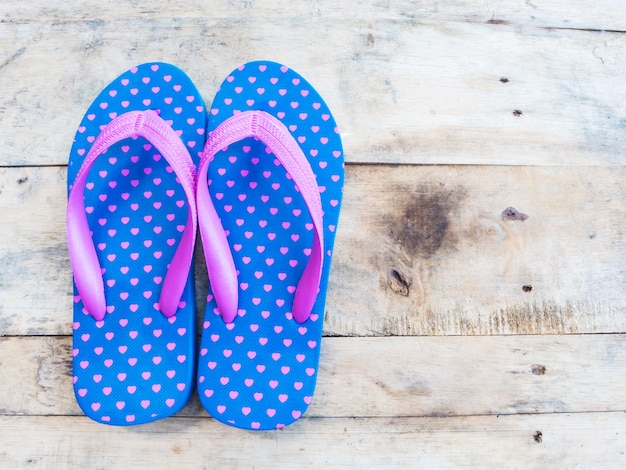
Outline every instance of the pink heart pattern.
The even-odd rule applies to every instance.
[[[84,413],[98,422],[116,425],[141,424],[166,417],[180,410],[188,400],[192,389],[195,346],[195,306],[192,271],[175,317],[167,319],[159,310],[158,304],[162,283],[187,221],[188,207],[185,194],[172,169],[150,142],[140,137],[126,140],[110,148],[96,162],[89,175],[85,193],[86,213],[102,269],[108,312],[104,320],[97,322],[88,314],[74,285],[73,352],[73,380],[76,398]],[[68,184],[74,180],[84,157],[101,129],[116,116],[128,111],[153,109],[177,131],[197,165],[199,152],[204,145],[207,114],[201,96],[187,76],[174,66],[162,62],[139,65],[124,73],[104,89],[89,108],[77,131],[68,164]]]
[[[296,287],[307,261],[313,241],[313,228],[307,208],[290,176],[264,144],[251,138],[230,146],[218,155],[210,166],[207,184],[227,235],[239,276],[239,314],[233,323],[225,324],[220,315],[210,289],[208,294],[198,364],[198,392],[204,407],[216,420],[241,428],[256,430],[281,428],[299,419],[311,403],[317,377],[327,284],[344,179],[344,164],[341,140],[335,122],[322,98],[305,79],[285,66],[270,62],[251,62],[233,71],[222,84],[210,110],[209,132],[230,116],[246,110],[263,110],[280,119],[299,143],[317,178],[324,215],[325,258],[318,297],[309,320],[300,325],[291,318],[291,307]]]

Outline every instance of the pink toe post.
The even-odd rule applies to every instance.
[[[293,317],[298,323],[302,323],[308,319],[316,300],[322,272],[324,246],[323,223],[323,214],[320,195],[315,176],[307,159],[287,128],[276,118],[264,111],[245,111],[231,117],[222,123],[211,133],[204,149],[198,172],[197,202],[200,209],[198,218],[205,254],[208,273],[218,307],[225,322],[233,322],[237,314],[238,302],[238,289],[237,274],[227,239],[209,193],[207,182],[208,167],[217,153],[232,144],[249,137],[255,137],[268,146],[287,171],[300,191],[311,217],[314,229],[314,238],[310,256],[297,287],[292,308]]]
[[[106,303],[101,268],[91,236],[85,211],[84,192],[88,174],[98,157],[105,153],[110,146],[128,138],[144,137],[154,145],[171,166],[180,181],[189,202],[189,210],[187,222],[179,245],[170,264],[162,289],[159,303],[161,312],[168,318],[175,315],[186,284],[193,257],[196,234],[197,215],[194,189],[195,181],[195,169],[188,151],[176,133],[154,110],[128,112],[117,117],[104,127],[96,139],[83,162],[70,191],[67,210],[67,231],[70,259],[78,291],[87,310],[97,321],[103,320],[106,313]]]

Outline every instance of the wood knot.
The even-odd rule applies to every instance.
[[[398,268],[393,266],[390,266],[387,271],[387,283],[390,289],[395,293],[404,296],[408,296],[410,287],[412,282],[409,276],[408,276]]]
[[[517,209],[513,207],[508,207],[501,213],[503,220],[522,221],[526,221],[529,217],[528,215],[520,212]]]
[[[546,371],[546,367],[542,365],[533,365],[531,370],[533,375],[545,375]]]

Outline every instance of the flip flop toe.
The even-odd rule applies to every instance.
[[[166,417],[180,410],[189,399],[195,375],[194,366],[195,307],[192,263],[196,229],[195,184],[195,166],[205,142],[206,112],[200,95],[187,76],[173,65],[151,62],[135,67],[121,75],[103,90],[87,111],[78,129],[69,158],[67,228],[69,249],[74,278],[73,331],[73,379],[76,398],[85,414],[96,421],[113,425],[128,425],[145,423]]]
[[[209,136],[199,165],[197,192],[199,226],[202,237],[210,283],[201,341],[198,369],[198,392],[203,406],[217,420],[240,428],[259,430],[281,428],[299,419],[311,403],[317,377],[326,294],[332,253],[342,194],[344,167],[342,145],[335,121],[321,97],[305,79],[284,65],[271,62],[252,62],[239,67],[228,76],[214,99],[209,118]]]

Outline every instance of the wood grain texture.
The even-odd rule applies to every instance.
[[[626,366],[626,335],[571,335],[556,338],[541,336],[465,337],[324,338],[317,389],[307,417],[332,418],[459,416],[552,413],[606,412],[626,409],[626,397],[623,392],[623,371]],[[71,376],[71,337],[13,337],[0,339],[0,382],[14,385],[0,388],[0,415],[82,416],[74,398]],[[179,416],[207,417],[195,395]]]
[[[154,0],[148,4],[118,0],[103,2],[91,0],[78,3],[48,0],[44,8],[33,2],[0,5],[0,16],[9,22],[91,21],[105,18],[109,20],[121,20],[129,18],[157,19],[184,18],[278,18],[282,17],[351,20],[356,18],[373,21],[384,19],[425,21],[452,21],[486,23],[497,25],[514,23],[528,26],[626,31],[626,19],[623,14],[623,4],[618,0],[601,0],[594,2],[593,8],[589,8],[589,3],[582,0],[530,0],[522,2],[513,0],[484,1],[474,0],[452,0],[444,2],[436,0],[378,0],[374,1],[358,0],[347,2],[326,0],[304,1],[276,0],[260,2],[252,0],[231,0],[227,2],[208,2],[201,0]]]
[[[51,1],[0,2],[0,460],[2,468],[375,468],[626,469],[624,370],[626,366],[626,92],[626,18],[623,0],[351,0],[229,0]],[[226,74],[240,63],[263,58],[285,63],[304,75],[326,99],[341,129],[348,163],[344,203],[330,281],[318,384],[311,408],[301,420],[280,432],[250,433],[220,425],[207,415],[196,397],[174,418],[132,428],[113,428],[93,423],[79,411],[71,387],[71,276],[65,238],[65,167],[74,132],[87,106],[109,81],[134,64],[158,60],[173,63],[189,73],[209,105]],[[198,249],[196,268],[197,305],[201,316],[207,284],[203,256]]]
[[[626,36],[619,33],[538,28],[517,25],[388,18],[378,20],[306,17],[247,17],[132,17],[128,19],[80,21],[61,18],[55,21],[0,23],[0,166],[65,164],[77,123],[93,99],[107,83],[128,67],[154,59],[179,64],[195,82],[209,104],[219,84],[234,67],[246,61],[263,58],[288,64],[309,79],[329,103],[342,132],[348,162],[596,166],[623,166],[626,153],[621,143],[626,135],[626,89],[621,85],[625,70]]]
[[[168,469],[173,467],[196,469],[219,468],[291,469],[298,468],[497,468],[518,469],[573,468],[622,468],[626,465],[624,431],[626,416],[623,412],[605,413],[499,416],[482,416],[462,418],[332,419],[303,419],[282,431],[270,433],[247,433],[201,418],[175,418],[135,428],[112,428],[93,423],[82,417],[0,417],[3,438],[0,444],[0,455],[8,468],[141,468]]]
[[[325,334],[343,336],[604,333],[626,332],[626,302],[623,294],[626,283],[626,196],[623,191],[626,174],[625,168],[588,168],[413,166],[348,165],[343,207],[329,287]],[[71,274],[65,239],[65,168],[0,168],[0,236],[4,242],[0,250],[0,335],[71,335]],[[203,313],[207,279],[201,253],[198,249],[196,272],[199,311]],[[518,213],[505,212],[512,206]]]
[[[337,253],[331,283],[326,332],[330,334],[408,334],[429,335],[452,334],[540,334],[624,331],[624,305],[622,300],[626,278],[624,253],[626,247],[624,178],[626,174],[622,169],[543,168],[537,167],[394,167],[359,166],[348,172],[343,218],[340,223]]]

